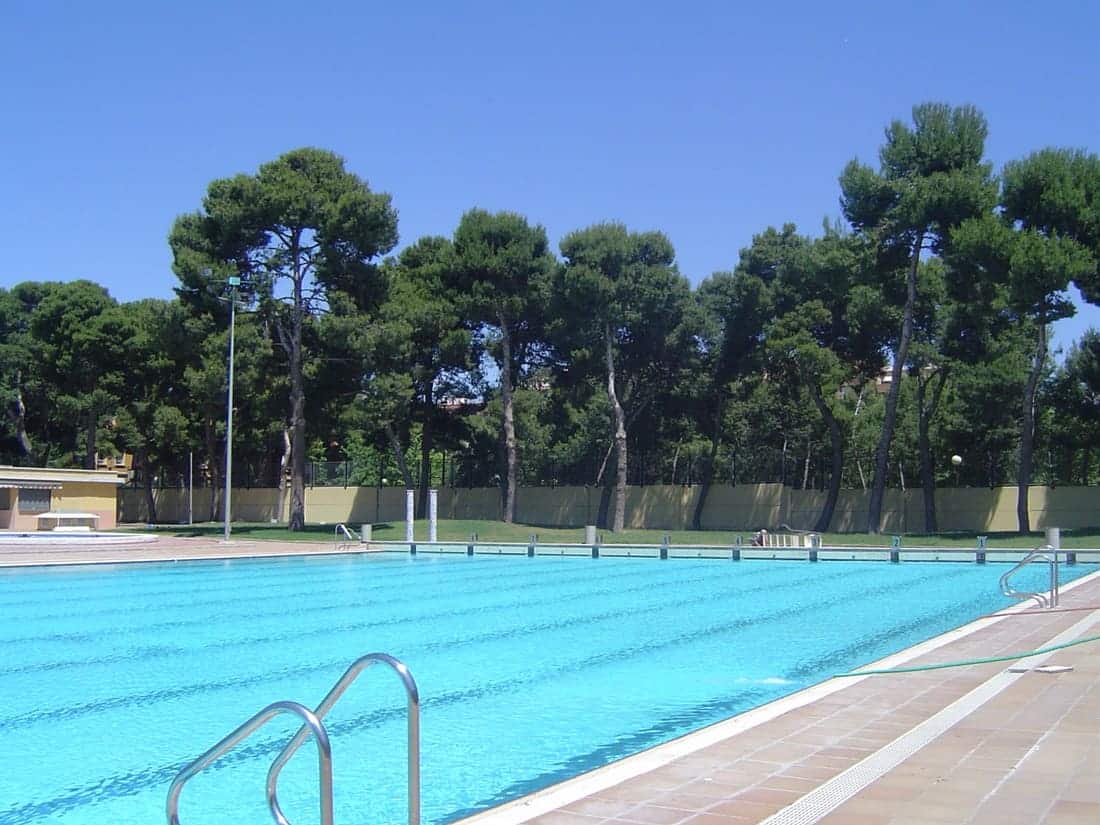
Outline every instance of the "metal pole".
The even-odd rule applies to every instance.
[[[230,303],[231,312],[230,319],[227,416],[225,478],[224,523],[224,541],[229,542],[231,533],[231,494],[232,472],[232,428],[234,377],[235,314],[237,291],[240,279],[232,276],[229,280],[231,286]]]
[[[429,511],[428,515],[429,521],[429,542],[435,542],[438,540],[437,535],[437,518],[438,496],[438,490],[434,489],[429,489],[428,493],[429,499],[428,498]]]
[[[188,500],[188,524],[193,525],[193,451],[189,451]]]
[[[405,537],[405,541],[411,543],[414,541],[414,518],[415,508],[414,501],[415,491],[410,489],[406,491],[406,507],[405,524],[406,530]]]

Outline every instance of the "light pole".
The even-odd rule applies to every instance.
[[[230,276],[228,282],[231,289],[230,294],[230,315],[229,338],[227,412],[226,448],[225,465],[224,522],[224,541],[229,542],[231,533],[231,495],[232,473],[232,436],[234,376],[235,322],[235,310],[237,299],[237,290],[241,282],[240,276]]]

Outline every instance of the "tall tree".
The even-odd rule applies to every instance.
[[[97,439],[101,417],[116,411],[122,382],[120,369],[127,359],[116,328],[117,317],[110,312],[118,305],[103,287],[85,280],[65,283],[51,284],[31,315],[30,332],[39,344],[44,378],[51,389],[49,403],[54,416],[69,422],[78,422],[83,444],[72,444],[75,456],[82,456],[80,463],[89,470],[96,467]]]
[[[0,429],[10,434],[11,446],[3,449],[6,460],[37,464],[38,452],[33,442],[28,426],[28,387],[40,382],[35,382],[35,366],[40,362],[36,352],[36,343],[30,332],[31,314],[42,294],[42,284],[25,283],[8,290],[0,289],[0,405],[4,413],[0,417]]]
[[[700,341],[703,359],[700,384],[703,391],[703,426],[710,428],[710,449],[703,467],[703,477],[692,520],[692,529],[702,529],[702,515],[714,477],[717,459],[723,438],[723,422],[735,388],[743,384],[740,380],[760,367],[765,324],[770,314],[770,298],[765,281],[753,274],[717,272],[702,282],[695,293],[702,321]]]
[[[1007,308],[1015,320],[1034,333],[1028,375],[1021,398],[1017,512],[1019,532],[1030,532],[1028,491],[1033,470],[1037,415],[1036,404],[1041,377],[1048,366],[1048,326],[1056,321],[1076,313],[1067,291],[1071,284],[1077,285],[1090,301],[1100,302],[1100,157],[1071,150],[1045,150],[1006,165],[1003,177],[1002,216],[969,221],[953,233],[964,278],[987,279],[1004,286],[1007,292]]]
[[[893,317],[884,307],[880,292],[867,282],[866,248],[860,238],[843,234],[837,228],[826,226],[824,237],[800,248],[779,267],[775,290],[778,318],[768,331],[769,373],[788,377],[806,390],[823,422],[830,446],[830,470],[827,496],[814,528],[822,532],[828,530],[843,481],[845,447],[850,429],[849,388],[862,386],[881,370],[883,349]]]
[[[182,282],[180,294],[194,298],[224,290],[224,281],[233,276],[245,279],[255,291],[275,330],[276,338],[287,359],[292,466],[290,530],[303,529],[306,446],[306,368],[311,356],[304,336],[314,317],[327,309],[330,290],[343,290],[363,304],[373,301],[379,284],[374,259],[392,249],[397,241],[397,218],[388,194],[374,193],[361,178],[345,170],[343,160],[332,152],[303,147],[260,167],[256,176],[240,175],[210,183],[201,211],[178,218],[170,235],[175,272]]]
[[[454,286],[465,295],[463,308],[468,319],[493,332],[495,339],[489,350],[494,354],[500,377],[502,409],[501,424],[505,455],[503,521],[514,522],[518,477],[518,451],[513,393],[518,379],[530,365],[541,340],[541,319],[547,300],[550,275],[554,267],[545,230],[541,225],[531,226],[524,216],[510,212],[490,213],[481,209],[472,209],[464,214],[454,235]]]
[[[157,522],[156,507],[153,491],[153,479],[165,466],[185,453],[189,442],[190,423],[181,406],[185,402],[183,376],[188,345],[185,325],[186,311],[180,302],[147,299],[122,305],[113,311],[113,328],[128,356],[124,363],[123,387],[120,394],[123,414],[119,416],[128,426],[114,426],[122,446],[134,451],[143,478],[149,522]]]
[[[876,534],[881,528],[881,511],[885,490],[890,446],[894,430],[903,371],[907,365],[918,299],[918,268],[925,249],[940,255],[949,239],[949,230],[967,218],[988,214],[995,202],[996,192],[989,165],[982,161],[987,130],[985,118],[973,106],[952,107],[932,102],[913,107],[913,128],[897,120],[886,130],[886,141],[880,151],[880,168],[877,172],[853,159],[841,174],[842,208],[852,227],[877,246],[882,278],[902,283],[902,323],[893,348],[891,383],[887,394],[883,426],[875,456],[875,469],[868,514],[868,530]]]
[[[557,289],[572,310],[571,334],[567,335],[575,354],[586,350],[589,358],[602,362],[611,424],[616,473],[614,510],[608,526],[616,532],[624,527],[628,453],[628,421],[641,413],[662,383],[645,381],[649,370],[669,364],[670,345],[685,332],[685,318],[690,312],[690,288],[675,266],[673,244],[660,232],[630,233],[622,224],[604,223],[570,233],[561,241],[561,251],[566,262],[560,273]]]
[[[441,413],[439,403],[449,397],[466,397],[470,391],[463,376],[474,367],[475,352],[472,332],[459,310],[462,297],[453,291],[454,250],[451,241],[442,237],[424,237],[402,251],[397,261],[387,265],[390,283],[388,298],[380,308],[378,320],[369,338],[368,347],[372,354],[369,372],[398,385],[398,391],[388,393],[398,404],[390,406],[386,422],[392,435],[401,421],[420,423],[420,459],[417,509],[426,513],[432,454],[439,430],[446,427],[446,418]]]
[[[760,372],[763,364],[764,327],[773,316],[776,300],[783,300],[783,294],[775,294],[779,272],[806,248],[807,240],[798,234],[796,225],[788,223],[780,231],[772,227],[753,237],[751,246],[740,250],[740,261],[734,273],[716,273],[700,285],[694,294],[700,313],[700,344],[702,360],[698,381],[701,391],[702,428],[710,433],[710,449],[703,467],[702,485],[692,518],[693,529],[701,529],[702,516],[713,480],[724,431],[723,423],[729,421],[728,411],[735,389],[743,394],[752,392],[754,381],[744,379]]]
[[[914,334],[909,357],[909,380],[915,384],[914,403],[917,422],[917,450],[924,509],[924,531],[934,534],[938,529],[935,496],[935,474],[932,450],[932,424],[939,410],[954,365],[951,314],[955,308],[947,298],[942,262],[936,259],[920,267],[918,274],[919,297],[914,316]]]
[[[1054,414],[1049,436],[1052,447],[1058,449],[1057,480],[1088,486],[1095,477],[1092,468],[1092,460],[1100,444],[1100,332],[1090,328],[1071,348],[1046,390],[1046,405]]]

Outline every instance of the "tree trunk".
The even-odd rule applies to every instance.
[[[288,528],[293,531],[305,530],[304,482],[306,459],[306,438],[305,395],[303,369],[303,328],[307,309],[303,288],[306,273],[303,265],[300,241],[301,230],[294,230],[290,245],[293,289],[289,341],[283,340],[283,345],[288,354],[290,387],[290,416],[292,472],[291,487],[291,501]],[[285,338],[281,324],[277,327],[281,338]]]
[[[621,532],[624,526],[627,479],[627,442],[625,416],[622,407],[616,394],[613,346],[610,325],[605,322],[605,355],[607,371],[607,392],[612,411],[617,464],[615,504],[611,529],[615,532]]]
[[[301,366],[301,347],[295,347],[291,360],[290,376],[291,380],[290,403],[291,455],[292,460],[291,505],[288,527],[293,531],[301,531],[305,528],[304,486],[306,446],[305,442],[304,385]]]
[[[836,508],[842,480],[844,453],[844,440],[842,431],[839,423],[825,399],[817,382],[812,380],[807,382],[815,404],[829,431],[831,450],[831,471],[826,499],[813,530],[820,533],[828,531]]]
[[[143,483],[147,510],[147,522],[151,524],[157,524],[157,516],[155,498],[153,491],[153,469],[149,461],[148,450],[143,448],[140,452],[138,458],[143,468],[144,484]]]
[[[432,485],[431,474],[431,454],[434,446],[433,415],[434,410],[430,382],[425,392],[425,412],[422,425],[418,499],[416,507],[421,517],[426,517],[428,506],[428,492]]]
[[[506,477],[505,482],[503,522],[514,523],[518,460],[514,420],[512,374],[512,345],[509,326],[506,318],[501,312],[498,317],[502,339],[502,367],[501,372],[502,418],[505,446]]]
[[[929,534],[937,532],[937,520],[935,502],[935,485],[931,457],[929,430],[930,421],[925,409],[926,383],[922,376],[917,376],[918,435],[918,449],[924,509],[924,531]]]
[[[903,370],[906,361],[913,328],[916,298],[917,271],[925,234],[921,233],[914,243],[907,275],[907,288],[901,332],[891,371],[891,383],[885,403],[883,426],[875,457],[875,469],[869,506],[867,532],[875,534],[881,532],[881,513],[885,490],[889,452],[894,431]]]
[[[292,457],[292,444],[289,431],[285,426],[282,431],[283,439],[283,450],[279,464],[278,494],[277,498],[276,517],[277,522],[282,522],[286,499],[287,487],[287,471],[290,465]]]
[[[35,452],[32,444],[26,431],[25,420],[26,409],[21,390],[17,385],[21,377],[17,372],[16,378],[17,384],[14,400],[9,404],[7,411],[8,417],[14,431],[16,440],[28,461],[33,465],[37,463]]]
[[[933,391],[931,402],[926,405],[927,383],[919,372],[917,378],[918,448],[925,520],[924,529],[926,533],[937,533],[938,523],[935,500],[935,484],[930,437],[930,424],[936,412],[949,371],[945,368],[937,371],[935,378],[938,382]]]
[[[85,468],[92,470],[96,469],[96,442],[98,417],[95,408],[89,410],[86,423]]]
[[[609,519],[609,513],[611,509],[611,503],[613,496],[614,486],[609,476],[600,489],[600,498],[598,506],[596,521],[596,525],[607,530],[610,526]]]
[[[720,396],[717,404],[712,427],[712,434],[710,450],[703,472],[700,491],[696,501],[692,521],[692,530],[702,530],[701,522],[704,509],[713,481],[717,455],[721,437],[721,424],[722,400]]]
[[[221,458],[217,449],[217,443],[214,426],[208,418],[204,423],[204,438],[210,475],[211,490],[209,515],[207,521],[214,522],[217,518],[218,508],[218,497],[222,489],[220,466]]]
[[[1029,489],[1032,471],[1035,430],[1035,403],[1037,387],[1046,359],[1047,352],[1046,327],[1040,318],[1032,367],[1025,386],[1022,408],[1019,467],[1017,481],[1018,490],[1017,513],[1019,534],[1024,535],[1030,532],[1029,501]]]
[[[415,483],[407,462],[405,456],[404,450],[399,438],[391,422],[387,421],[385,425],[385,431],[395,457],[406,490],[415,489]]]

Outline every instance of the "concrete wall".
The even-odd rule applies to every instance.
[[[704,529],[774,529],[785,523],[794,529],[812,529],[825,499],[825,492],[793,490],[778,484],[713,486],[701,519]],[[400,521],[404,519],[405,493],[399,489],[319,487],[306,489],[306,519],[312,523],[374,523]],[[1016,487],[943,489],[936,491],[939,530],[1007,531],[1016,530]],[[576,527],[595,522],[601,490],[581,487],[521,488],[517,496],[517,522],[547,526]],[[688,529],[701,488],[666,485],[628,488],[625,525],[635,528]],[[1028,497],[1032,529],[1054,526],[1070,528],[1100,525],[1100,487],[1031,487]],[[442,489],[438,492],[440,519],[500,519],[501,495],[498,488]],[[883,509],[884,533],[920,532],[924,529],[923,498],[920,491],[886,490]],[[274,518],[278,492],[273,489],[234,490],[232,508],[234,520],[261,522]],[[837,532],[860,532],[866,528],[869,493],[861,490],[842,490],[830,529]],[[157,514],[162,523],[186,521],[187,494],[185,490],[156,490]],[[120,522],[147,521],[143,490],[126,489],[119,495]],[[67,492],[63,509],[103,513],[91,500]],[[196,522],[208,519],[211,490],[194,491]],[[282,519],[286,519],[290,503],[285,504]]]

